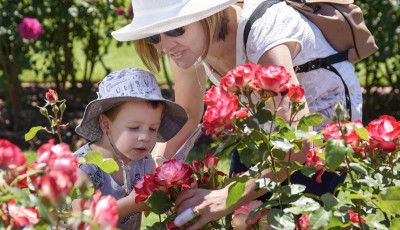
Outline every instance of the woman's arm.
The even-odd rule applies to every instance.
[[[238,202],[227,209],[226,206],[226,201],[228,194],[229,185],[223,189],[217,190],[193,189],[187,190],[181,193],[177,199],[176,203],[178,214],[189,208],[193,208],[194,212],[200,216],[199,220],[188,230],[198,229],[206,223],[212,220],[217,220],[231,213],[239,207],[264,194],[269,191],[264,189],[257,192],[255,191],[256,187],[255,179],[252,179],[247,182],[243,196]],[[264,53],[259,62],[263,67],[272,64],[285,67],[288,73],[290,73],[292,77],[289,84],[298,84],[298,81],[293,70],[292,57],[295,45],[294,43],[288,43],[279,45]],[[305,140],[303,143],[303,147],[300,152],[292,155],[291,161],[297,161],[301,163],[305,161],[310,146]],[[288,107],[284,107],[276,114],[286,120],[288,120],[290,113]],[[264,170],[261,176],[276,181],[275,178],[270,170]],[[280,170],[278,173],[279,182],[286,180],[286,170]],[[308,113],[308,106],[306,105],[304,110],[297,115],[300,117]],[[286,97],[281,105],[288,105],[288,98]]]
[[[174,155],[181,146],[190,136],[198,126],[202,116],[204,108],[203,97],[205,93],[207,80],[204,68],[200,65],[191,67],[188,69],[182,69],[176,66],[174,62],[170,61],[175,80],[175,102],[182,106],[186,111],[188,115],[188,121],[183,128],[179,131],[177,135],[167,142],[163,143],[157,143],[152,152],[153,156],[162,156],[169,159]]]

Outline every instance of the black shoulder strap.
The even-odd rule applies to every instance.
[[[268,8],[275,4],[284,1],[282,0],[265,0],[257,6],[257,7],[251,15],[245,26],[243,35],[244,45],[245,49],[246,49],[248,37],[253,23],[258,19],[265,13]]]

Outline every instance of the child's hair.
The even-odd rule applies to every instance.
[[[108,110],[103,113],[105,115],[112,121],[114,121],[123,104],[124,104],[129,101],[125,101],[115,106]],[[165,103],[161,101],[153,101],[147,100],[149,101],[141,101],[139,102],[144,102],[150,106],[154,109],[159,108],[157,107],[162,106],[162,113],[164,112],[165,108]]]

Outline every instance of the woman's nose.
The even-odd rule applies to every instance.
[[[159,44],[161,49],[164,53],[169,54],[170,50],[174,47],[176,46],[175,38],[170,36],[166,36],[165,34],[160,34],[161,38],[161,40]]]

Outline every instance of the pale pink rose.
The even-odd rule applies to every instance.
[[[18,27],[21,37],[28,39],[37,40],[42,32],[43,31],[42,26],[41,26],[39,21],[35,18],[31,18],[25,17],[19,25]]]
[[[198,160],[199,159],[194,159],[191,163],[192,168],[194,172],[201,173],[205,172],[204,171],[204,163]]]

